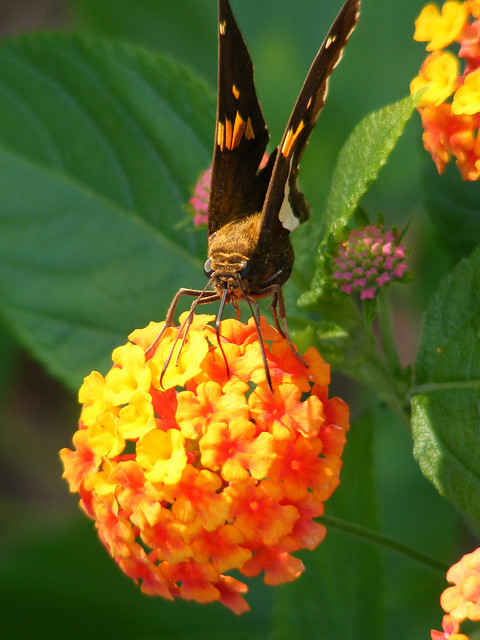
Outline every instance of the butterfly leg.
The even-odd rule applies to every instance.
[[[265,371],[266,378],[269,389],[273,394],[273,387],[264,345],[261,331],[259,306],[256,298],[249,296],[243,290],[243,299],[247,302],[255,324],[260,348]],[[241,283],[239,279],[239,285],[241,289],[242,287]]]
[[[207,291],[204,289],[203,291],[191,289],[181,288],[174,297],[167,312],[164,325],[153,341],[145,351],[145,356],[148,357],[154,352],[166,329],[173,324],[173,317],[179,301],[182,296],[195,296],[196,298],[190,309],[191,315],[197,304],[204,304],[218,300],[218,294],[214,291]]]
[[[275,325],[278,331],[286,338],[291,349],[295,355],[304,365],[308,367],[308,365],[300,355],[297,350],[291,339],[287,325],[285,305],[282,291],[279,286],[273,293],[272,300],[270,307],[271,308]]]
[[[217,292],[204,290],[200,291],[188,289],[180,289],[174,298],[167,314],[166,323],[156,340],[157,344],[163,334],[165,328],[171,324],[174,312],[179,300],[182,295],[197,296],[191,305],[188,315],[180,327],[171,349],[163,365],[159,380],[161,387],[164,375],[172,359],[177,343],[181,339],[180,347],[175,362],[177,366],[179,357],[185,343],[189,328],[193,320],[195,310],[198,305],[215,301],[219,299]]]
[[[237,321],[240,321],[240,309],[237,301],[235,300],[237,299],[232,299],[232,303],[234,307]]]
[[[258,303],[256,299],[251,299],[248,297],[246,297],[247,303],[249,304],[255,324],[257,332],[263,362],[268,386],[271,392],[273,393],[273,387],[264,345],[263,340],[261,333],[260,318],[260,312]]]

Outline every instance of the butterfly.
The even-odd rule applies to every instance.
[[[280,144],[268,157],[266,164],[260,168],[270,137],[255,90],[253,66],[247,47],[235,20],[228,0],[219,0],[219,30],[217,111],[208,213],[208,257],[203,268],[208,281],[203,290],[183,288],[177,292],[167,313],[164,329],[171,325],[179,299],[183,296],[195,296],[186,320],[179,331],[183,346],[196,306],[220,300],[216,324],[217,339],[220,347],[220,324],[226,302],[232,303],[239,319],[239,300],[246,302],[255,321],[269,389],[273,389],[260,330],[258,299],[270,296],[275,325],[299,357],[288,333],[282,287],[289,277],[294,263],[294,254],[289,234],[309,217],[309,207],[297,184],[300,160],[325,100],[330,75],[340,59],[347,41],[358,20],[360,0],[347,0],[337,16],[313,62],[289,119]],[[165,372],[173,353],[173,349],[164,366]],[[159,341],[161,333],[151,348]]]

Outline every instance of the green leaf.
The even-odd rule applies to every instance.
[[[104,0],[67,0],[72,12],[75,17],[75,24],[80,24],[83,29],[110,37],[136,42],[170,56],[174,59],[189,66],[204,77],[210,79],[213,87],[216,80],[216,65],[211,63],[215,61],[217,53],[215,27],[217,19],[217,8],[215,3],[198,3],[187,0],[178,0],[174,3],[156,2],[149,0]]]
[[[413,112],[418,100],[415,96],[410,96],[366,116],[356,127],[341,150],[333,176],[324,219],[325,231],[326,235],[334,233],[345,225],[359,203],[360,199],[385,163]]]
[[[412,425],[415,444],[414,453],[424,474],[434,485],[441,494],[451,501],[461,510],[480,521],[480,248],[476,248],[468,260],[461,260],[452,273],[443,280],[429,307],[426,316],[420,348],[415,366],[416,384],[412,401]]]
[[[302,556],[307,571],[294,583],[277,588],[274,640],[288,640],[301,637],[305,640],[326,640],[335,637],[344,640],[363,638],[374,638],[380,640],[383,636],[382,604],[381,600],[383,567],[382,555],[379,547],[327,525],[327,536],[314,552]],[[378,518],[372,456],[373,442],[373,417],[368,413],[349,431],[347,444],[344,452],[340,486],[326,505],[326,514],[370,528],[378,528]]]
[[[438,238],[442,246],[446,248],[453,262],[457,262],[460,258],[468,256],[475,246],[480,243],[480,189],[478,181],[473,182],[463,181],[457,168],[452,162],[447,167],[445,173],[440,176],[431,160],[424,172],[424,194],[426,208]]]
[[[315,304],[313,310],[316,315],[310,319],[309,325],[306,330],[294,334],[295,339],[299,344],[301,349],[305,349],[312,344],[318,348],[328,363],[336,368],[342,368],[348,373],[357,371],[359,366],[367,359],[367,355],[375,348],[373,335],[366,324],[362,313],[352,297],[335,290],[330,291],[325,290]],[[316,339],[317,343],[311,342]]]
[[[183,68],[138,49],[94,39],[59,35],[37,35],[2,44],[0,53],[0,310],[16,333],[50,371],[74,387],[93,368],[106,368],[113,345],[125,342],[129,331],[164,317],[171,298],[180,286],[196,286],[203,283],[201,267],[206,238],[200,233],[191,233],[177,227],[186,215],[183,209],[199,173],[209,165],[214,121],[214,99],[204,86]]]
[[[322,294],[324,279],[324,256],[329,238],[344,227],[359,204],[360,200],[386,161],[414,110],[419,98],[415,96],[410,96],[366,116],[356,127],[347,140],[341,151],[334,171],[323,222],[324,228],[323,239],[319,247],[319,262],[311,286],[311,290],[304,293],[299,300],[300,306],[311,306]]]

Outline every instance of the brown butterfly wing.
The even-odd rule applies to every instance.
[[[210,235],[230,221],[239,219],[252,212],[261,210],[265,196],[267,184],[264,171],[259,177],[258,170],[269,139],[269,135],[255,91],[253,67],[247,48],[233,16],[228,0],[219,0],[219,32],[217,117],[210,190],[210,199],[208,217],[208,230]]]
[[[299,190],[296,184],[300,160],[326,98],[329,77],[340,60],[349,37],[358,20],[360,0],[347,0],[341,10],[328,33],[311,67],[290,117],[280,145],[278,149],[263,209],[262,233],[268,243],[268,236],[282,232],[282,227],[290,231],[309,217],[308,206],[303,195]]]

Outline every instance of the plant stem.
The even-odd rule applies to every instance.
[[[377,299],[377,304],[380,333],[385,357],[387,364],[391,369],[394,376],[397,377],[401,375],[402,371],[402,366],[399,358],[392,327],[391,319],[385,290],[380,290]]]
[[[334,528],[355,535],[360,538],[374,543],[384,548],[392,550],[433,570],[446,574],[449,565],[436,558],[415,549],[406,544],[392,538],[386,535],[346,521],[327,515],[323,515],[318,519],[321,523],[328,527]]]

